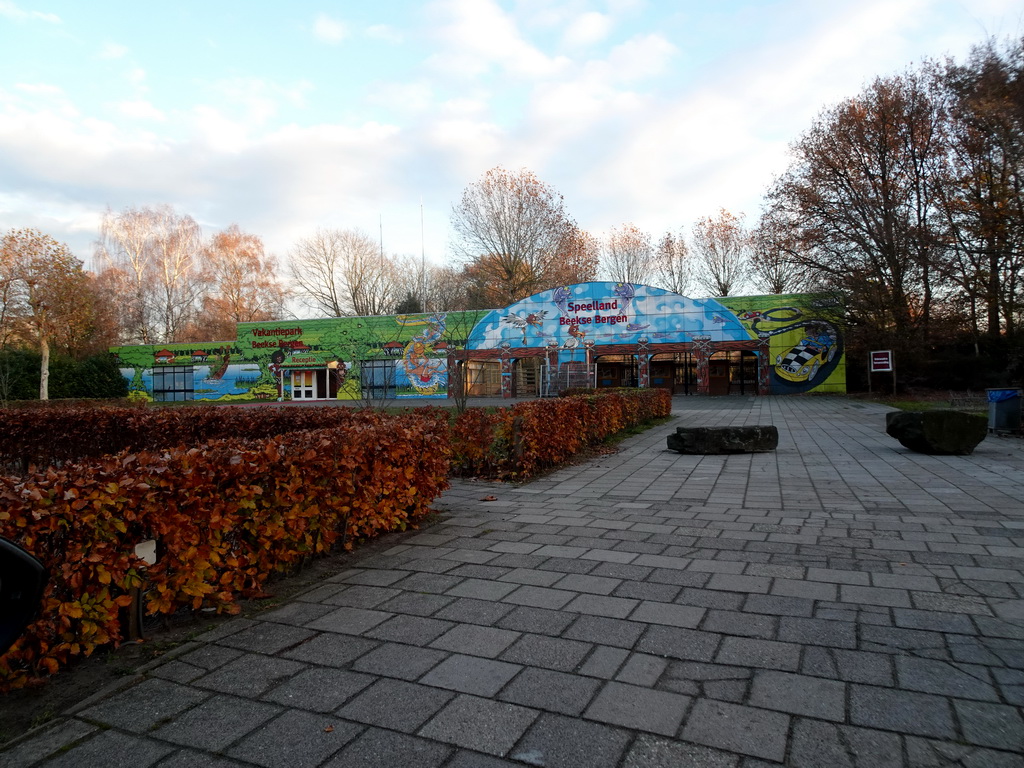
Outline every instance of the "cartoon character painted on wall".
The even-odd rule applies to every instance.
[[[401,326],[423,326],[423,330],[416,334],[404,348],[401,361],[401,365],[413,389],[420,395],[434,395],[446,384],[446,365],[444,360],[433,357],[435,350],[434,345],[439,343],[446,329],[446,313],[436,313],[425,317],[415,317],[401,314],[395,319]]]
[[[285,360],[285,354],[283,350],[278,347],[271,355],[268,367],[276,383],[278,391],[278,398],[282,399],[284,395],[283,386],[282,366]]]
[[[835,323],[819,318],[804,318],[803,309],[788,306],[762,310],[749,310],[738,314],[739,319],[748,323],[750,330],[760,338],[765,339],[800,329],[803,334],[798,342],[783,352],[777,353],[774,360],[775,390],[802,391],[813,388],[815,381],[830,374],[831,367],[821,376],[823,369],[832,364],[841,350],[841,337]]]
[[[548,314],[547,310],[543,310],[538,312],[531,312],[524,316],[514,314],[510,314],[503,317],[502,321],[522,331],[523,337],[523,345],[527,345],[527,332],[529,328],[533,327],[537,336],[542,338],[545,334],[540,329],[542,328],[544,321]]]

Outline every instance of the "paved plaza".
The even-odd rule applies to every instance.
[[[188,766],[495,768],[528,765],[555,768],[750,768],[1024,767],[1024,440],[989,436],[969,458],[912,455],[884,433],[885,407],[837,397],[760,398],[675,398],[675,421],[623,442],[618,453],[564,469],[522,486],[459,481],[437,502],[441,523],[355,561],[354,566],[257,619],[232,619],[0,755],[1,766],[183,767]],[[676,426],[776,424],[781,434],[776,453],[688,457],[665,450],[665,437]]]

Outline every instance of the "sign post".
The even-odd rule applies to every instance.
[[[896,379],[893,350],[877,350],[869,352],[869,394],[871,391],[871,374],[885,372],[891,372],[893,375],[893,387],[892,391],[895,396],[896,390]]]

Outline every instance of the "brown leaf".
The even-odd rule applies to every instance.
[[[496,496],[492,495],[488,495],[488,496],[483,497],[479,500],[484,501],[494,501],[498,500]]]

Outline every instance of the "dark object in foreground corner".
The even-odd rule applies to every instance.
[[[0,656],[8,650],[37,615],[48,578],[46,570],[39,560],[8,540],[0,537]]]
[[[957,411],[936,410],[932,411],[894,411],[886,414],[886,433],[897,440],[905,447],[916,452],[933,455],[969,455],[987,434],[987,420],[985,416]]]
[[[726,454],[774,451],[778,444],[778,431],[775,426],[762,425],[760,426],[726,427],[711,428],[707,427],[678,427],[675,434],[670,434],[667,439],[667,448],[685,454]]]

